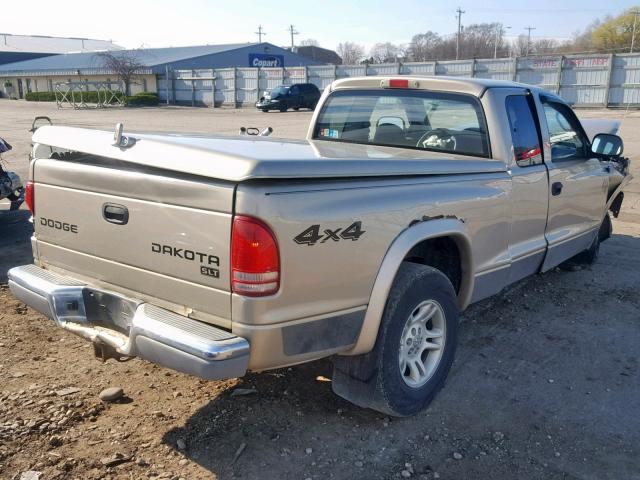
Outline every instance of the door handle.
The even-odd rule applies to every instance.
[[[128,223],[129,213],[127,207],[117,204],[107,203],[103,205],[102,210],[103,217],[107,222],[112,223],[118,225],[124,225]]]
[[[554,182],[551,187],[551,192],[553,196],[556,196],[561,194],[563,188],[563,184],[560,182]]]

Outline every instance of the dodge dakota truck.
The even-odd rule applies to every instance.
[[[339,80],[324,90],[304,141],[275,138],[124,133],[57,126],[42,126],[35,133],[26,200],[33,215],[33,264],[14,268],[8,273],[11,291],[25,303],[54,320],[57,325],[93,342],[96,355],[103,359],[137,357],[206,379],[220,379],[332,357],[334,366],[332,390],[355,404],[399,416],[411,415],[426,407],[443,385],[454,358],[460,312],[473,303],[497,293],[510,284],[568,262],[588,265],[596,260],[600,242],[608,238],[630,176],[622,142],[613,124],[582,124],[562,98],[537,88],[515,83],[476,79],[429,77],[370,77]]]

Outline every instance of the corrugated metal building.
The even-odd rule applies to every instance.
[[[98,51],[111,50],[122,50],[122,48],[110,41],[84,38],[78,38],[56,37],[36,35],[17,35],[5,33],[0,33],[0,65],[65,53]]]
[[[254,43],[142,49],[138,50],[121,50],[113,54],[132,57],[142,66],[132,86],[132,94],[144,91],[157,92],[156,75],[163,74],[169,69],[216,69],[232,67],[283,67],[317,65],[322,63],[268,43]],[[105,69],[101,59],[94,51],[59,55],[0,65],[0,79],[4,87],[4,95],[16,98],[23,98],[26,93],[32,91],[54,91],[54,84],[72,81],[116,81],[115,72]],[[10,87],[5,86],[10,83]]]
[[[317,46],[312,45],[308,46],[299,46],[293,48],[293,52],[311,59],[317,61],[327,64],[340,65],[342,64],[342,58],[335,51]]]

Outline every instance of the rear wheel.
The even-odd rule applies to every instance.
[[[333,386],[335,392],[358,405],[368,407],[390,415],[399,416],[413,415],[428,406],[444,383],[453,361],[457,343],[458,321],[457,297],[451,282],[441,271],[428,266],[405,262],[400,267],[389,296],[374,349],[371,353],[358,357],[339,357],[335,363]]]
[[[279,109],[280,112],[286,112],[287,110],[287,106],[280,106]]]

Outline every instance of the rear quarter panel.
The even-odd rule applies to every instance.
[[[266,325],[292,321],[360,307],[366,308],[379,269],[387,251],[395,238],[412,224],[442,215],[456,217],[464,223],[471,238],[474,270],[479,272],[507,262],[509,222],[507,201],[511,191],[511,182],[506,172],[501,173],[328,181],[249,182],[238,185],[235,213],[257,217],[266,222],[273,230],[277,238],[281,256],[281,289],[276,295],[258,299],[232,295],[232,316],[234,325]],[[330,239],[323,231],[347,228],[355,222],[360,222],[363,233],[358,240]],[[323,239],[312,245],[295,243],[294,238],[313,225],[318,225]]]

